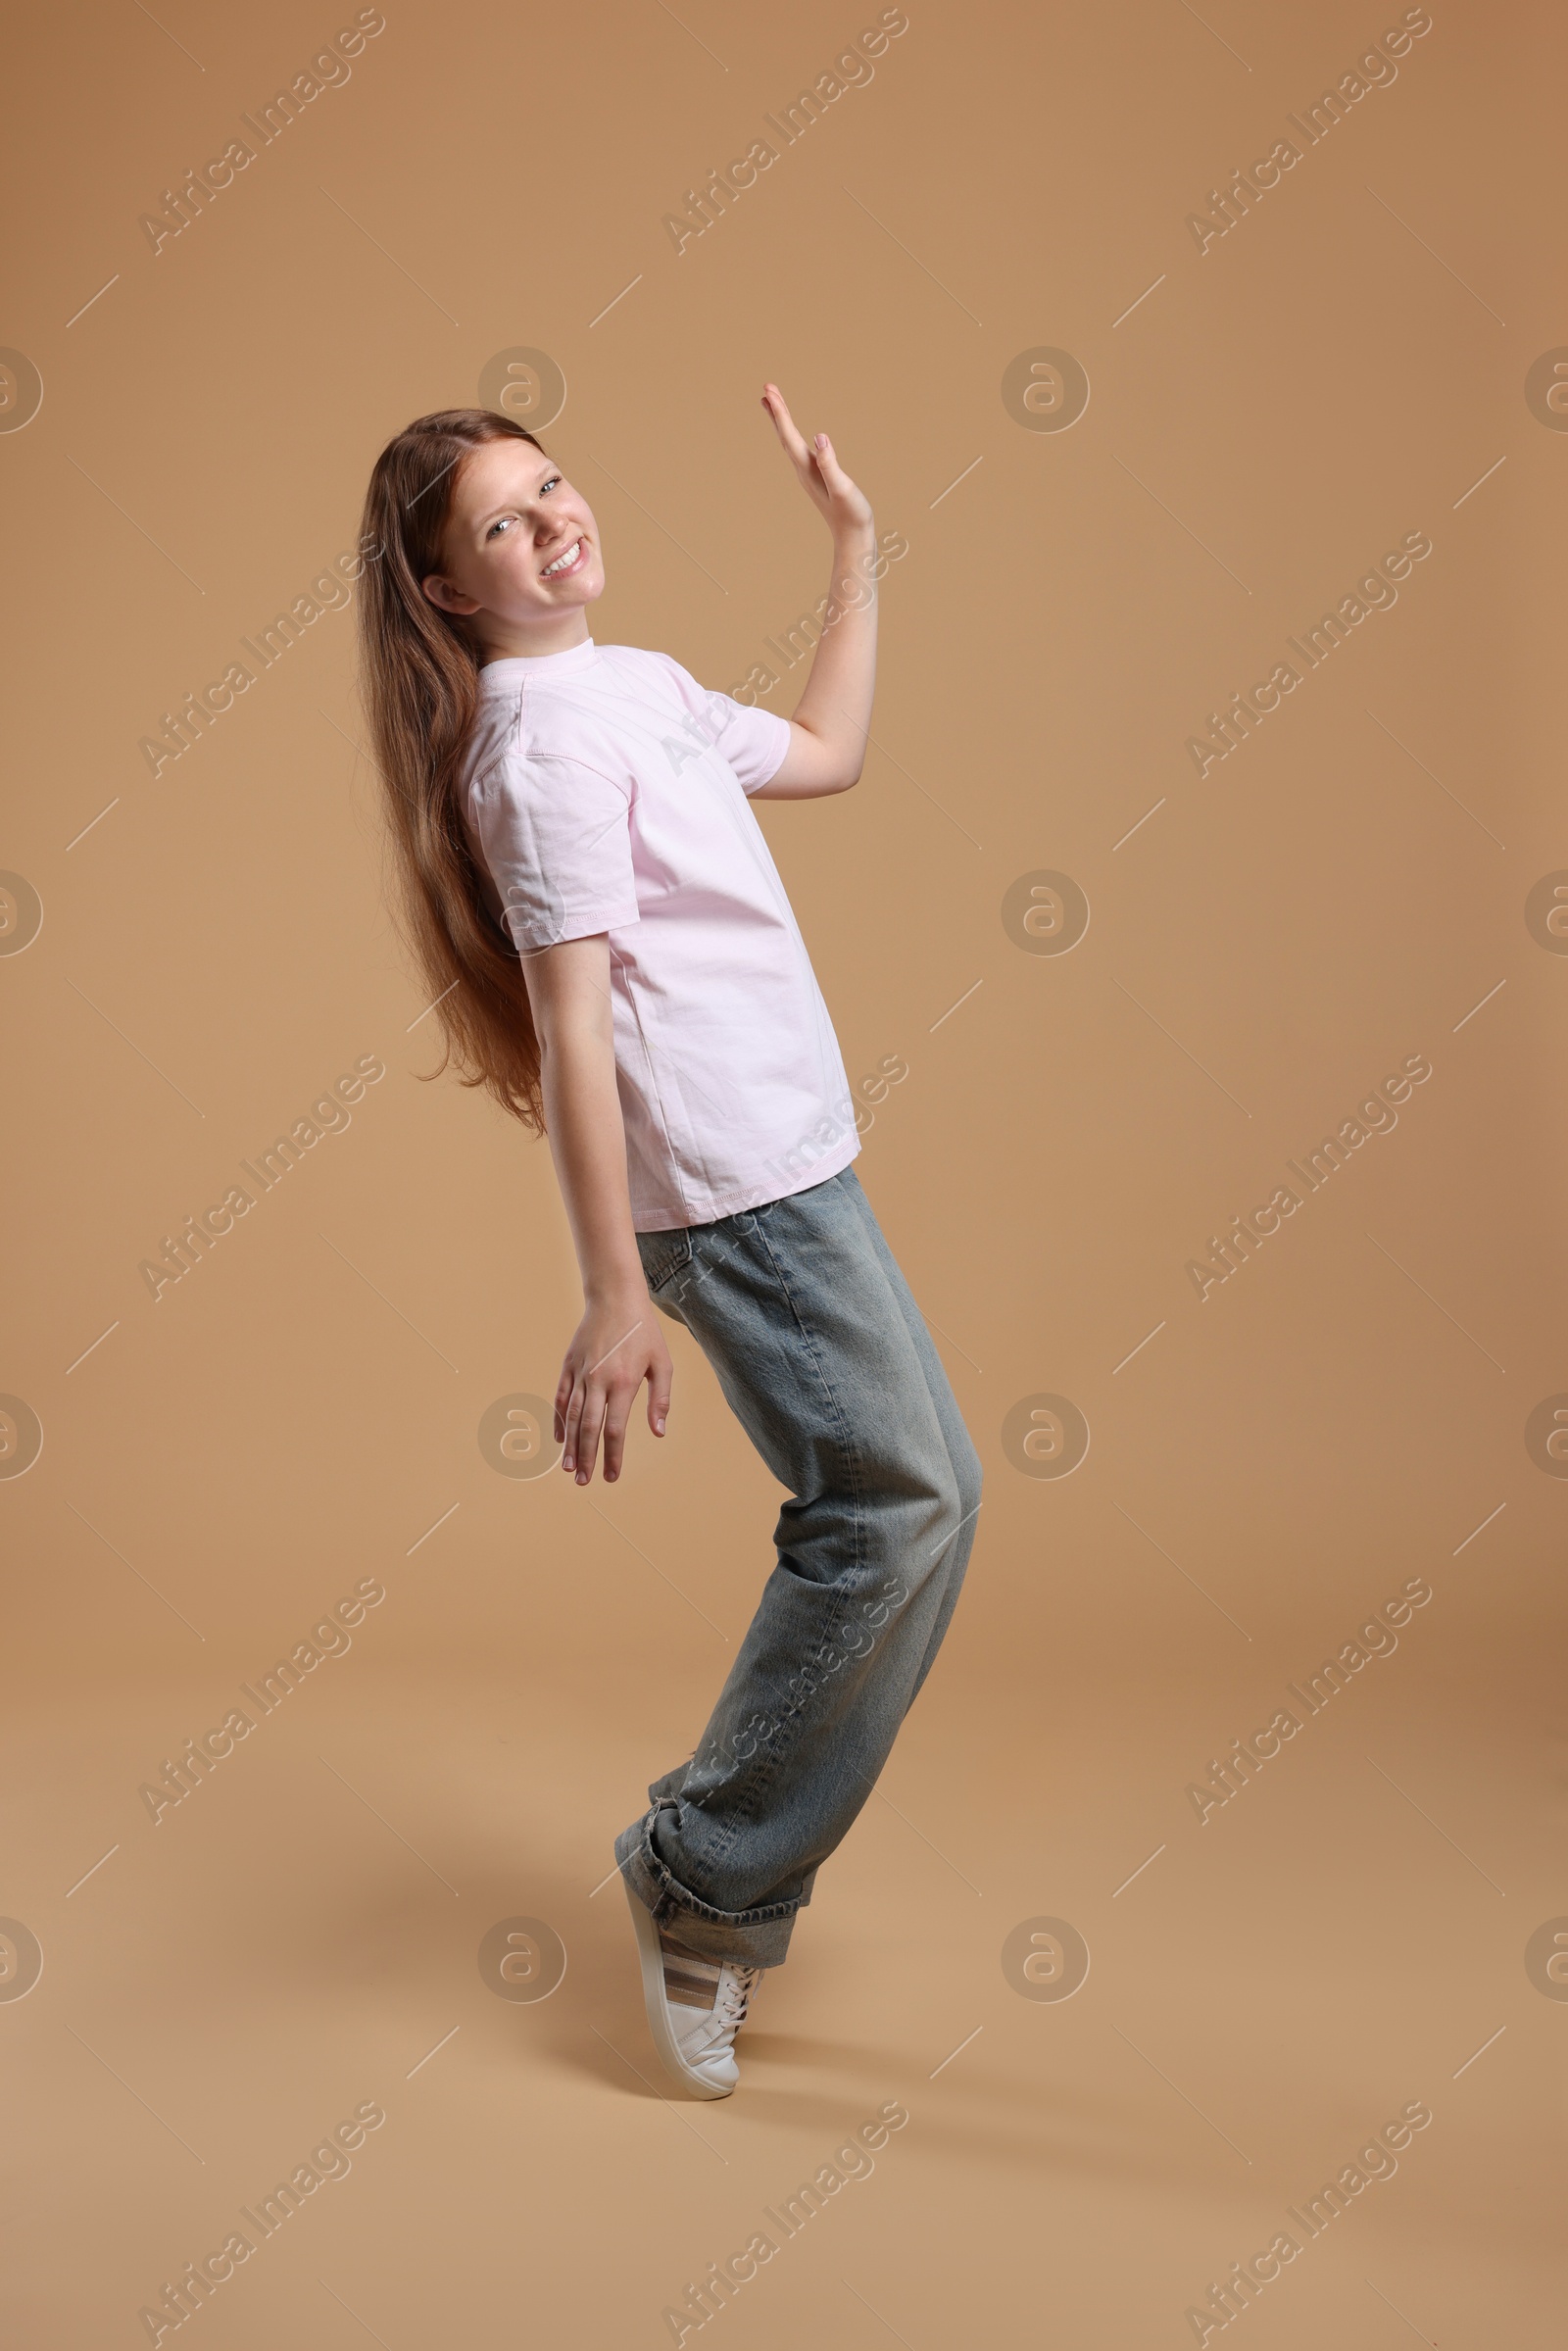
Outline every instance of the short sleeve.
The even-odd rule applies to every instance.
[[[639,917],[626,791],[577,759],[546,754],[512,752],[475,783],[471,805],[474,830],[501,903],[502,917],[520,955],[636,923]]]
[[[715,730],[715,746],[733,770],[748,796],[769,781],[781,765],[790,744],[790,723],[780,715],[760,707],[746,707],[725,694],[713,692],[705,697],[705,715]]]
[[[668,672],[695,725],[690,730],[697,748],[705,743],[717,751],[732,769],[746,794],[753,794],[772,778],[783,761],[791,740],[789,721],[763,708],[744,706],[727,694],[703,689],[672,657],[662,654],[656,657]]]

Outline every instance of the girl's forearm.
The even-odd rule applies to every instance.
[[[622,1294],[645,1294],[646,1286],[632,1224],[624,1135],[612,1039],[596,1025],[565,1025],[548,1039],[542,1056],[541,1083],[550,1147],[581,1274],[585,1299],[590,1303]]]
[[[627,1413],[636,1392],[648,1383],[650,1426],[662,1437],[669,1402],[671,1367],[646,1286],[630,1210],[625,1138],[616,1075],[608,933],[596,933],[524,955],[523,965],[539,1049],[542,1106],[555,1166],[582,1277],[585,1310],[567,1348],[555,1398],[555,1436],[563,1445],[562,1466],[587,1485],[602,1438],[606,1482],[619,1475]]]
[[[793,715],[794,721],[832,750],[846,766],[845,781],[854,782],[861,770],[874,695],[877,626],[877,595],[872,570],[877,557],[873,523],[836,531],[828,609],[807,683]]]

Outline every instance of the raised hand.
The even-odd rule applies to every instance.
[[[800,482],[837,536],[860,534],[869,529],[873,518],[869,502],[840,465],[827,435],[818,432],[808,445],[797,427],[780,389],[770,381],[763,388],[761,399]]]

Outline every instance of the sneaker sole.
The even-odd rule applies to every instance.
[[[623,1879],[635,1931],[648,2022],[657,2052],[667,2073],[698,2098],[711,2100],[732,2095],[735,2084],[718,2085],[689,2063],[680,2050],[668,2016],[663,1980],[663,1957],[656,1921]]]

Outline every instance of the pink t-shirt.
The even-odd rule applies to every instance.
[[[836,1038],[782,884],[747,797],[775,774],[790,742],[785,719],[703,689],[667,655],[589,642],[562,654],[497,661],[481,670],[479,710],[465,770],[464,810],[490,884],[490,904],[523,955],[602,931],[609,934],[615,1052],[635,1230],[656,1232],[710,1221],[826,1181],[858,1152],[855,1113]]]

